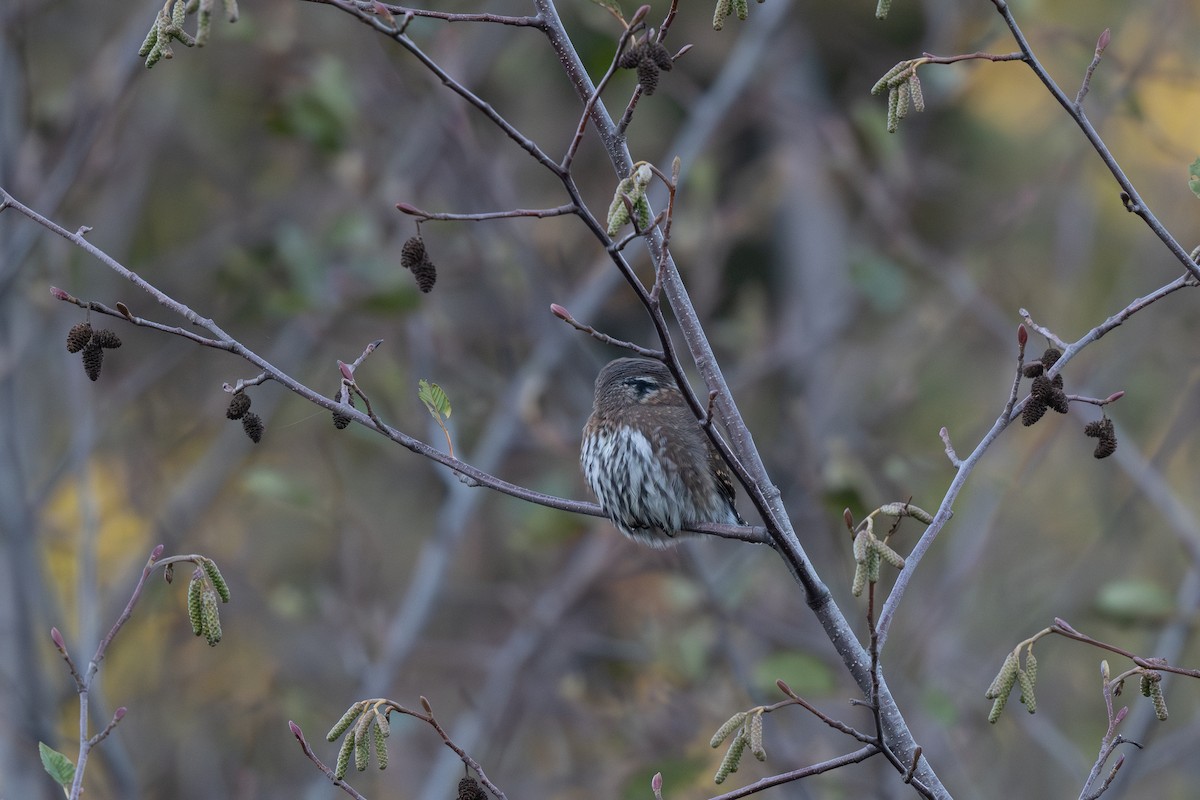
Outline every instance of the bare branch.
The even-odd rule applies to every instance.
[[[305,738],[302,729],[293,721],[289,720],[289,728],[298,741],[304,754],[328,777],[333,784],[357,800],[367,800],[367,798],[356,791],[352,786],[336,776],[334,770],[323,763],[313,750]]]
[[[1111,29],[1106,28],[1098,39],[1093,58],[1086,71],[1079,90],[1076,96],[1074,104],[1076,111],[1081,110],[1083,102],[1090,88],[1090,84],[1094,73],[1099,64],[1103,54],[1111,40]]]
[[[499,219],[524,217],[547,218],[578,213],[578,207],[574,204],[566,204],[552,208],[536,209],[512,209],[503,211],[470,213],[453,213],[431,212],[420,209],[407,203],[396,203],[396,208],[403,213],[417,218],[422,221],[428,220],[449,221],[483,221]]]

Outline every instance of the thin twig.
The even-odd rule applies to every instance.
[[[298,741],[304,753],[330,780],[336,786],[358,800],[367,800],[367,798],[356,791],[352,786],[336,776],[335,771],[323,763],[315,753],[305,738],[302,729],[293,721],[289,720],[289,728]]]
[[[1114,713],[1113,699],[1124,679],[1129,676],[1127,672],[1112,679],[1107,678],[1107,666],[1102,671],[1102,695],[1105,701],[1108,724],[1105,735],[1102,737],[1100,749],[1079,796],[1080,800],[1094,800],[1102,795],[1110,786],[1118,771],[1124,762],[1124,755],[1120,757],[1102,784],[1093,791],[1088,790],[1095,782],[1104,766],[1118,746],[1126,743],[1133,744],[1141,750],[1142,746],[1116,733],[1117,727],[1123,722],[1129,710],[1126,705]]]
[[[533,209],[518,208],[502,211],[470,213],[449,213],[425,211],[410,204],[401,202],[396,204],[396,208],[403,213],[417,218],[422,221],[428,220],[447,221],[484,221],[498,219],[526,217],[539,218],[548,218],[578,213],[578,208],[573,204],[566,204],[551,208]]]
[[[862,762],[879,752],[878,748],[873,745],[867,745],[858,750],[803,768],[765,778],[730,792],[713,797],[708,800],[738,800],[763,791],[769,788],[789,783],[849,765]]]
[[[1047,327],[1037,324],[1032,318],[1029,312],[1024,308],[1019,308],[1018,313],[1022,318],[1025,324],[1041,335],[1059,349],[1064,351],[1069,349],[1069,344],[1060,338],[1052,331]]]
[[[944,444],[946,453],[951,463],[956,469],[961,468],[963,462],[958,456],[952,444],[947,428],[944,425],[939,431],[939,436],[942,440]]]
[[[152,550],[135,587],[124,609],[106,635],[100,642],[86,670],[82,676],[77,673],[67,654],[56,629],[52,633],[56,645],[71,666],[79,697],[79,753],[76,761],[74,779],[68,795],[69,800],[78,800],[82,792],[82,782],[92,748],[104,738],[125,714],[123,708],[119,708],[113,719],[101,733],[94,737],[88,735],[90,690],[108,648],[125,623],[129,620],[140,597],[148,577],[156,567],[164,547],[161,543]]]
[[[673,161],[672,175],[668,176],[653,164],[649,165],[651,169],[667,187],[668,193],[668,200],[665,212],[665,223],[662,228],[662,237],[659,257],[656,263],[655,280],[650,295],[653,300],[657,301],[666,277],[671,233],[678,185],[679,159]],[[711,411],[712,397],[709,407]],[[656,227],[658,222],[656,218]]]
[[[875,745],[878,739],[862,732],[824,713],[790,689],[787,684],[780,680],[775,683],[790,699],[789,703],[799,705],[822,721],[827,726],[861,742]],[[774,710],[773,707],[767,710]]]
[[[426,699],[422,697],[422,704],[428,710],[428,715],[423,715],[407,710],[405,712],[425,721],[434,728],[446,746],[458,755],[466,765],[478,775],[481,783],[485,786],[500,800],[506,800],[506,795],[488,778],[479,762],[453,741],[435,717]]]
[[[614,132],[618,140],[623,141],[627,130],[639,101],[644,94],[643,88],[639,83],[634,89],[620,120],[615,127]],[[678,0],[673,0],[656,34],[656,41],[660,43],[664,42],[677,14]]]
[[[92,737],[89,742],[93,747],[98,744],[109,735],[116,726],[123,718],[127,711],[126,707],[122,706],[116,709],[109,723],[99,732]]]
[[[632,242],[638,239],[645,237],[647,230],[656,228],[666,219],[666,212],[665,210],[657,215],[646,230],[641,229],[635,218],[631,216],[632,230],[620,239],[614,241],[607,249],[615,253],[620,252]],[[630,202],[627,196],[622,196],[623,202],[628,203]]]
[[[610,65],[586,101],[574,135],[559,165],[563,172],[569,171],[580,146],[589,120],[592,116],[592,112],[604,89],[616,72],[620,60],[630,39],[637,31],[640,24],[649,10],[649,6],[643,5],[638,10],[622,32],[618,40]]]
[[[713,411],[716,400],[720,393],[715,390],[710,390],[708,397],[708,403],[704,417],[701,421],[702,426],[706,429],[710,428],[713,423]]]
[[[265,370],[255,377],[250,379],[239,379],[232,385],[227,382],[223,383],[222,390],[227,393],[233,394],[243,391],[246,387],[251,386],[260,385],[273,379]]]
[[[958,469],[931,523],[906,558],[906,567],[899,573],[879,616],[880,646],[886,641],[895,613],[920,562],[953,514],[953,505],[975,466],[989,447],[1021,412],[1023,403],[1019,403],[1000,415],[969,455],[958,462]],[[1135,299],[1119,312],[1070,345],[1063,343],[1062,354],[1052,367],[1050,374],[1055,374],[1081,350],[1151,304],[1180,289],[1197,285],[1196,280],[1188,273],[1145,296]],[[1057,337],[1032,321],[1027,312],[1022,309],[1021,313],[1027,325],[1054,341]]]
[[[1074,120],[1130,200],[1127,206],[1142,219],[1195,279],[1200,280],[1200,268],[1189,254],[1151,211],[1092,124],[1081,106],[1076,105],[1062,90],[1035,55],[1005,0],[992,0],[993,4],[1001,15],[1024,56],[1024,60],[1047,89]]]
[[[67,649],[61,633],[57,627],[51,627],[51,637],[53,642],[68,666],[69,670],[78,690],[82,690],[85,688],[82,675],[79,672]]]
[[[662,361],[664,357],[663,351],[644,347],[628,341],[618,339],[598,331],[594,327],[578,322],[563,306],[556,304],[551,304],[551,313],[577,330],[586,334],[604,343],[626,349],[643,357]]]
[[[1103,54],[1111,39],[1111,29],[1106,28],[1098,39],[1093,58],[1086,71],[1075,99],[1074,106],[1077,111],[1081,110],[1084,99],[1088,93],[1093,75],[1099,64]]]
[[[543,24],[538,16],[511,16],[486,13],[452,13],[380,3],[392,15],[405,15],[442,20],[448,22],[469,22],[488,23],[519,27],[530,27],[539,28]],[[375,3],[368,0],[358,0],[353,4],[366,13],[373,12]],[[305,0],[317,4],[338,5],[325,0]]]
[[[1172,666],[1156,658],[1139,656],[1128,650],[1093,638],[1078,631],[1060,618],[1055,618],[1055,624],[1046,629],[1051,633],[1066,637],[1122,656],[1128,659],[1136,665],[1145,669],[1172,673],[1194,678],[1200,678],[1200,670]]]
[[[562,174],[558,163],[548,156],[533,140],[526,136],[489,104],[449,74],[408,36],[391,26],[370,11],[369,7],[361,6],[350,0],[312,0],[338,8],[397,42],[416,58],[445,85],[475,108],[543,166],[556,174]],[[525,19],[521,24],[544,29],[545,20],[540,16]],[[490,21],[482,18],[467,21]],[[402,13],[403,9],[396,7],[397,11]]]
[[[116,309],[99,302],[82,300],[57,287],[51,287],[51,294],[57,299],[90,311],[124,320],[136,326],[149,328],[160,332],[182,337],[202,346],[233,352],[233,342],[205,337],[183,328],[159,323],[132,314],[124,303],[118,303]]]

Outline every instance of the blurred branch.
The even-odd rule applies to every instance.
[[[549,582],[540,587],[519,622],[491,652],[483,678],[472,692],[470,706],[454,720],[453,726],[461,746],[468,749],[491,745],[502,740],[515,698],[512,691],[523,673],[539,668],[539,654],[548,641],[561,641],[561,634],[570,628],[570,613],[582,599],[602,585],[613,573],[615,557],[621,548],[614,538],[593,536],[575,545]],[[453,759],[445,753],[437,765],[426,775],[416,796],[435,797],[453,773]]]
[[[968,458],[960,460],[944,434],[947,452],[958,471],[931,527],[922,538],[883,609],[867,655],[806,556],[716,362],[667,247],[671,214],[668,208],[665,231],[654,225],[643,231],[657,271],[653,287],[648,291],[583,200],[569,169],[590,118],[597,127],[618,174],[627,174],[630,160],[623,136],[642,92],[637,88],[619,124],[612,124],[600,96],[615,67],[611,66],[597,86],[592,86],[550,0],[539,0],[535,16],[514,17],[486,14],[455,14],[344,0],[310,0],[336,6],[398,42],[453,91],[461,96],[562,181],[571,202],[553,209],[524,209],[476,214],[430,214],[402,203],[399,210],[425,219],[467,220],[578,215],[601,242],[646,308],[662,344],[662,351],[645,351],[661,356],[676,376],[698,418],[710,421],[714,411],[723,418],[731,440],[726,445],[712,425],[706,427],[767,524],[764,528],[711,532],[757,542],[764,531],[806,593],[808,600],[859,686],[871,698],[881,744],[899,770],[913,778],[920,753],[878,673],[878,654],[886,638],[891,617],[919,560],[950,517],[953,500],[985,449],[1016,416],[1016,387],[999,419]],[[546,33],[583,99],[583,113],[561,164],[557,163],[488,104],[451,77],[409,39],[392,17],[395,13],[407,22],[417,15],[449,22],[483,22],[536,28]],[[116,309],[56,291],[59,300],[238,355],[263,370],[256,380],[270,377],[316,405],[342,413],[411,450],[495,490],[560,510],[601,516],[597,506],[536,493],[507,482],[434,449],[388,425],[369,406],[366,414],[334,404],[280,371],[206,319],[156,289],[86,242],[84,229],[72,234],[25,208],[0,189],[0,211],[13,207],[96,257],[178,315],[212,333],[212,338],[136,317],[119,303]],[[1052,375],[1083,347],[1159,297],[1196,282],[1200,272],[1190,257],[1184,261],[1189,273],[1161,290],[1142,306],[1131,305],[1066,350]],[[666,295],[704,380],[706,392],[696,393],[688,383],[659,301],[660,289]],[[1126,192],[1128,210],[1139,214],[1177,256],[1182,249],[1145,206],[1098,137],[1089,137]],[[1022,53],[995,57],[985,54],[945,57],[927,56],[929,63],[946,63],[973,58],[1027,61],[1057,97],[1062,95],[1030,52],[1004,1],[992,0],[1021,44]],[[1082,110],[1082,101],[1103,48],[1099,46],[1073,106],[1059,99],[1086,132],[1095,133]],[[645,12],[641,10],[620,36],[613,59],[613,66]],[[662,42],[677,10],[674,1],[657,37]],[[600,338],[604,335],[562,316],[580,330]],[[919,776],[940,789],[931,770]]]
[[[139,325],[186,338],[196,343],[234,353],[260,368],[267,375],[301,397],[325,409],[342,413],[409,449],[463,473],[481,484],[527,501],[574,513],[604,516],[596,504],[560,498],[532,491],[497,478],[446,454],[361,411],[346,407],[305,386],[226,333],[210,319],[203,318],[189,307],[175,300],[141,278],[78,234],[74,234],[21,204],[0,187],[0,213],[9,208],[16,209],[37,223],[64,237],[155,298],[160,304],[215,334],[215,338],[202,337],[182,328],[163,325],[129,315],[99,303],[80,300],[58,289],[55,294],[58,299]]]
[[[551,158],[531,139],[527,137],[489,104],[451,76],[410,38],[405,33],[370,11],[367,4],[357,4],[348,0],[307,0],[332,6],[347,13],[397,42],[416,58],[446,86],[468,102],[543,166],[558,176],[563,173],[557,162]],[[546,23],[539,13],[538,17],[522,18],[522,24],[545,30]],[[491,19],[489,15],[471,15],[471,21],[500,22],[502,19]],[[396,13],[405,13],[405,9],[396,6]]]
[[[267,376],[315,405],[342,414],[417,454],[446,466],[481,485],[522,500],[568,512],[603,517],[603,513],[596,503],[568,499],[542,493],[508,482],[441,451],[386,423],[372,412],[368,413],[343,405],[304,385],[225,332],[210,319],[206,319],[142,279],[78,234],[74,234],[23,205],[0,186],[0,212],[13,208],[80,247],[154,297],[159,303],[216,334],[216,338],[202,337],[184,329],[151,322],[92,301],[83,301],[61,290],[54,290],[58,299],[139,325],[186,338],[202,345],[224,350],[239,356],[264,371],[253,382],[261,382]],[[762,542],[762,529],[714,524],[702,524],[689,529],[721,537],[754,542]]]
[[[367,12],[364,7],[339,0],[325,0],[400,43],[453,91],[460,95],[561,180],[579,216],[604,247],[646,309],[663,346],[664,358],[682,387],[697,418],[706,417],[710,404],[724,420],[734,446],[726,445],[713,425],[706,428],[762,515],[774,545],[799,583],[846,665],[864,691],[875,694],[885,738],[905,761],[915,753],[915,744],[881,677],[875,687],[875,678],[864,667],[869,659],[803,551],[780,499],[717,365],[703,330],[665,244],[663,233],[654,226],[645,233],[657,269],[654,292],[647,291],[595,216],[586,207],[573,177],[485,102],[446,73],[383,14]],[[550,1],[538,0],[538,26],[545,31],[585,103],[592,102],[592,115],[618,174],[627,173],[630,161],[622,130],[614,128]],[[599,514],[595,506],[529,492],[466,465],[383,423],[377,416],[339,407],[340,413],[372,428],[412,451],[444,464],[478,482],[520,498],[571,511]],[[219,329],[211,320],[201,320],[183,305],[172,309],[211,331],[224,348],[257,365],[290,390],[329,410],[335,410],[329,401],[278,370]],[[669,301],[707,386],[703,402],[686,382],[658,296],[660,286]],[[936,777],[926,766],[920,779],[941,790]],[[658,34],[661,40],[674,17],[674,3]],[[158,292],[125,270],[129,278],[152,294]],[[120,272],[124,269],[108,258],[109,266]],[[399,8],[407,21],[411,12]],[[75,243],[88,250],[85,241]]]

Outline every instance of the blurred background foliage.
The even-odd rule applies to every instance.
[[[82,312],[50,298],[50,284],[172,324],[180,323],[81,252],[11,212],[0,220],[0,769],[3,797],[57,797],[36,759],[38,739],[73,755],[77,698],[47,633],[56,624],[81,662],[117,616],[152,545],[214,557],[233,590],[217,649],[189,635],[184,582],[152,584],[106,660],[93,721],[131,710],[88,768],[88,798],[340,797],[301,755],[286,725],[295,719],[330,763],[337,752],[321,736],[355,699],[383,695],[414,707],[424,693],[449,731],[513,798],[647,798],[649,776],[662,770],[670,797],[710,797],[719,756],[706,742],[733,711],[777,699],[776,677],[849,724],[869,726],[835,655],[782,566],[766,549],[706,540],[660,554],[623,541],[609,525],[467,488],[433,465],[266,384],[249,390],[268,430],[257,447],[225,415],[221,384],[256,374],[237,358],[105,319],[125,339],[92,385],[61,343]],[[1016,49],[987,0],[903,0],[879,23],[872,4],[769,0],[716,34],[709,5],[684,3],[669,41],[696,45],[639,105],[628,135],[634,159],[684,163],[672,248],[730,382],[811,556],[849,617],[860,615],[841,515],[904,499],[935,508],[953,475],[936,432],[944,425],[964,455],[993,421],[1011,385],[1019,307],[1070,341],[1179,273],[1178,264],[1117,198],[1118,189],[1068,118],[1022,64],[973,62],[922,68],[928,110],[885,134],[886,104],[868,90],[896,62],[921,55]],[[215,23],[213,40],[146,71],[135,54],[158,3],[10,0],[0,11],[0,186],[66,227],[93,226],[89,240],[314,388],[332,393],[342,361],[385,339],[357,375],[386,420],[440,447],[441,437],[415,395],[419,377],[439,382],[455,404],[451,425],[459,455],[509,480],[562,496],[587,497],[576,460],[596,370],[617,354],[552,319],[551,301],[615,336],[652,344],[646,319],[583,227],[570,218],[423,225],[439,283],[423,296],[399,264],[400,245],[416,228],[393,204],[459,212],[562,204],[557,182],[392,43],[331,8],[289,0],[244,1],[238,24]],[[1069,364],[1066,388],[1082,394],[1128,393],[1112,410],[1121,440],[1116,457],[1096,462],[1082,430],[1094,407],[1008,431],[985,457],[900,611],[884,657],[891,686],[935,769],[959,797],[1064,796],[1079,790],[1105,728],[1096,652],[1055,639],[1039,643],[1041,708],[1032,718],[1016,703],[991,727],[983,694],[1007,650],[1058,617],[1140,653],[1200,664],[1192,629],[1200,583],[1183,542],[1197,539],[1197,324],[1193,293],[1181,291],[1137,316]],[[1184,0],[1011,0],[1012,9],[1050,70],[1072,94],[1105,26],[1114,36],[1087,100],[1089,113],[1147,200],[1187,247],[1199,206],[1186,185],[1200,109],[1195,43],[1200,7]],[[581,108],[543,37],[529,29],[415,20],[409,32],[437,61],[553,154],[566,148]],[[1110,796],[1194,797],[1198,684],[1168,678],[1166,724],[1135,694],[1125,733],[1148,747],[1130,756]],[[451,797],[462,767],[425,726],[394,719],[389,769],[352,776],[370,797]],[[844,753],[852,744],[794,708],[767,718],[768,763],[747,762],[726,787]],[[835,798],[909,796],[879,759],[763,795]],[[604,8],[576,0],[559,8],[594,77],[606,67],[619,30]],[[590,133],[575,168],[588,201],[603,212],[616,178]],[[530,4],[510,0],[444,10],[526,14]],[[619,115],[635,82],[623,72],[604,98]],[[897,539],[904,551],[920,533],[914,524]]]

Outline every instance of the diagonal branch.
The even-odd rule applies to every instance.
[[[1055,99],[1074,120],[1098,154],[1125,194],[1127,210],[1138,215],[1196,280],[1200,280],[1200,267],[1150,209],[1116,160],[1112,153],[1092,124],[1082,106],[1082,98],[1085,93],[1081,90],[1078,102],[1073,101],[1054,80],[1034,53],[1013,15],[1006,0],[991,0],[1003,18],[1019,48],[1025,56],[1024,60]],[[1096,56],[1086,78],[1088,83],[1103,48],[1098,46]]]

